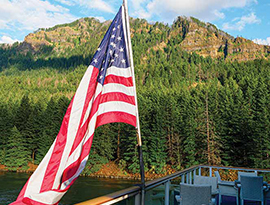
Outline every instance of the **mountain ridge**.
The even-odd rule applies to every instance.
[[[216,59],[224,59],[228,61],[245,61],[259,59],[270,59],[270,46],[262,45],[257,44],[250,40],[240,37],[235,38],[227,33],[219,29],[213,24],[203,22],[193,17],[189,17],[179,16],[171,26],[166,25],[158,22],[151,24],[143,19],[136,19],[130,18],[131,28],[131,36],[133,37],[138,35],[143,36],[153,32],[154,33],[161,36],[162,39],[157,39],[157,42],[147,49],[159,50],[165,50],[169,43],[178,46],[183,50],[192,53],[194,52],[204,57],[210,57]],[[102,37],[105,33],[111,21],[109,20],[102,23],[96,19],[85,17],[68,24],[57,25],[51,28],[45,29],[39,29],[35,32],[28,34],[25,38],[23,42],[17,45],[16,50],[20,53],[25,55],[30,52],[31,54],[36,56],[36,59],[42,57],[47,58],[52,55],[59,57],[71,57],[67,54],[75,50],[76,54],[91,55],[94,53]]]

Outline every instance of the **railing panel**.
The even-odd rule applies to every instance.
[[[236,167],[209,166],[205,165],[198,165],[172,174],[161,178],[146,182],[145,187],[146,192],[145,193],[145,200],[147,200],[147,205],[157,204],[167,204],[165,205],[173,204],[173,198],[174,200],[173,194],[175,190],[179,187],[178,183],[181,181],[183,183],[188,183],[192,184],[194,178],[197,173],[201,176],[203,170],[203,174],[204,173],[209,171],[209,176],[212,176],[212,169],[223,170],[250,171],[257,172],[257,173],[265,176],[270,175],[270,169],[256,169]],[[140,186],[134,186],[127,189],[122,190],[105,196],[100,197],[84,202],[77,204],[80,205],[110,204],[129,205],[140,205]],[[170,182],[175,179],[178,178],[177,184]]]

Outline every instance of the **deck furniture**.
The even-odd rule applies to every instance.
[[[214,171],[215,178],[216,176],[218,180],[218,183],[222,182],[221,177],[219,173],[219,171]]]
[[[181,183],[180,186],[180,196],[178,195],[175,197],[177,202],[180,204],[178,205],[203,205],[201,204],[209,205],[213,205],[216,203],[215,202],[212,198],[211,190],[211,186],[207,185],[201,185],[187,184]]]
[[[263,177],[261,176],[245,176],[241,175],[240,182],[240,195],[241,205],[244,205],[244,201],[246,200],[255,201],[261,202],[262,205],[264,205],[264,191],[266,191],[268,187],[266,182],[263,182]]]
[[[239,170],[238,175],[238,180],[240,181],[241,180],[241,176],[257,176],[257,172],[240,172]]]
[[[195,175],[194,178],[194,184],[197,185],[206,185],[211,186],[211,194],[213,195],[217,195],[219,192],[217,187],[218,183],[218,179],[217,177],[213,177],[201,176]]]
[[[268,184],[267,187],[265,187],[264,199],[265,205],[267,205],[267,201],[270,200],[270,189],[268,188],[270,188]]]
[[[214,173],[218,180],[219,197],[219,205],[223,204],[222,203],[222,196],[226,196],[235,197],[236,199],[236,204],[239,205],[239,200],[238,189],[239,188],[235,187],[235,183],[232,181],[225,181],[221,180],[221,179],[220,175],[218,171],[215,171]]]
[[[160,205],[164,205],[165,203],[165,193],[164,193],[166,188],[165,185],[161,185],[161,186],[156,187],[148,191],[145,198],[145,204],[151,204]],[[170,184],[169,191],[169,200],[171,204],[175,204],[174,201],[175,199],[174,195],[180,195],[179,184]]]

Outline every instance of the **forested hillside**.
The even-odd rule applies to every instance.
[[[270,140],[270,76],[269,47],[257,45],[243,38],[236,39],[208,24],[201,22],[196,19],[178,18],[171,27],[161,23],[149,24],[145,20],[131,19],[132,39],[140,116],[146,172],[162,173],[167,165],[179,169],[201,163],[224,165],[269,168]],[[101,23],[93,19],[84,18],[70,24],[60,25],[50,29],[42,29],[33,34],[28,35],[23,43],[0,47],[0,164],[5,164],[10,170],[15,170],[19,167],[26,170],[28,161],[38,164],[46,153],[58,132],[66,109],[104,33],[109,26],[109,22]],[[86,173],[96,172],[101,165],[113,160],[125,171],[136,173],[139,169],[134,128],[124,124],[116,123],[103,126],[96,131]],[[211,44],[209,48],[201,46],[213,40],[214,36],[221,44]],[[192,41],[197,37],[201,39],[195,50]],[[217,48],[217,56],[210,55]]]

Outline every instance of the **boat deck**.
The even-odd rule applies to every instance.
[[[197,178],[204,178],[204,177],[213,179],[214,171],[230,172],[234,171],[236,175],[242,172],[251,173],[255,174],[261,178],[265,181],[270,178],[270,169],[252,169],[248,168],[228,167],[213,166],[203,165],[197,165],[189,168],[172,174],[161,178],[146,182],[145,187],[145,196],[144,200],[146,205],[173,205],[177,204],[175,197],[176,193],[180,191],[180,183],[182,184],[194,187]],[[141,187],[138,185],[111,194],[86,201],[78,204],[79,205],[111,204],[132,205],[140,205],[141,199]],[[237,193],[230,196],[222,195],[222,205],[236,205],[236,195],[240,196],[238,191]],[[264,200],[268,202],[264,205],[270,205],[270,184],[269,189],[264,191]],[[228,186],[233,186],[235,178],[227,181],[223,181],[220,179],[223,183],[219,183],[218,188],[219,189],[221,184],[231,184]],[[218,193],[222,190],[219,190],[213,195],[213,189],[211,194],[217,199],[215,204],[219,204],[219,197]],[[261,204],[261,202],[249,201],[245,201],[245,205],[254,205]],[[188,197],[190,195],[188,191],[187,193]],[[238,187],[237,190],[243,189]],[[198,197],[199,201],[202,199]]]
[[[236,205],[236,199],[235,197],[223,196],[222,197],[222,205]],[[250,201],[245,201],[245,205],[261,205],[261,203],[260,202]],[[267,201],[267,204],[264,205],[270,205],[270,201]],[[218,198],[217,201],[218,203]]]

